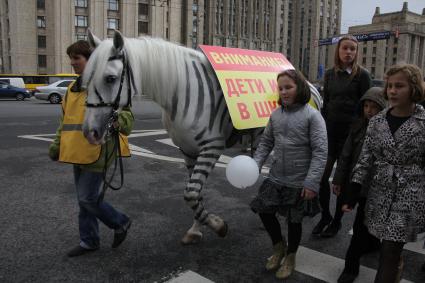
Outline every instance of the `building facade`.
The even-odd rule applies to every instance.
[[[408,3],[404,2],[403,7],[401,11],[381,14],[379,6],[376,8],[375,13],[372,19],[372,23],[367,25],[353,26],[349,28],[349,34],[364,34],[385,31],[391,31],[392,35],[387,39],[361,42],[359,45],[359,63],[370,71],[373,78],[378,79],[383,79],[388,68],[392,65],[399,63],[407,63],[414,64],[421,68],[422,72],[425,73],[425,7],[423,10],[422,15],[408,11]]]
[[[190,47],[196,48],[198,44],[216,45],[278,52],[282,53],[311,80],[316,80],[320,66],[326,65],[326,60],[334,55],[329,48],[318,48],[315,44],[319,38],[329,37],[339,34],[340,26],[342,0],[124,0],[1,0],[0,5],[0,73],[67,73],[72,72],[66,52],[66,47],[76,40],[86,38],[88,27],[100,38],[112,37],[115,28],[119,30],[127,37],[136,37],[146,35],[158,37]]]

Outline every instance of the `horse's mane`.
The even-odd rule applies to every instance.
[[[201,52],[156,38],[146,37],[138,38],[124,38],[124,49],[127,55],[135,80],[135,85],[137,89],[137,93],[147,95],[154,98],[160,105],[164,106],[170,99],[165,96],[169,96],[171,92],[175,92],[179,87],[179,82],[183,82],[187,81],[185,62],[189,59],[199,61],[205,61],[206,57]],[[114,48],[111,38],[101,42],[96,48],[92,55],[91,62],[86,67],[83,80],[83,85],[92,79],[98,82],[103,72],[98,72],[92,73],[96,70],[104,70],[108,59],[113,53]]]

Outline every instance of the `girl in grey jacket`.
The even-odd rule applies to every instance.
[[[286,70],[277,76],[279,91],[279,102],[281,106],[273,112],[255,153],[254,158],[260,169],[271,152],[274,151],[271,169],[268,177],[262,184],[256,197],[251,203],[251,207],[254,212],[258,213],[272,241],[274,253],[265,266],[267,270],[274,270],[279,268],[276,273],[277,278],[284,279],[290,276],[295,267],[295,255],[300,242],[302,230],[302,221],[304,210],[305,200],[310,200],[318,194],[322,175],[325,167],[327,155],[327,137],[325,123],[320,113],[308,104],[311,95],[309,86],[302,74],[295,70]],[[282,234],[280,225],[275,213],[281,214],[286,217],[288,222],[288,246]],[[284,263],[280,265],[281,261],[285,256]]]

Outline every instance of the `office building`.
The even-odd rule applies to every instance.
[[[367,34],[385,31],[391,31],[391,37],[381,40],[376,40],[361,42],[359,46],[359,63],[370,71],[371,75],[376,79],[383,79],[386,71],[392,65],[399,63],[410,63],[419,66],[424,73],[425,71],[425,7],[420,15],[408,10],[408,3],[404,2],[402,10],[400,11],[388,13],[380,13],[380,8],[377,7],[373,16],[371,24],[355,26],[349,28],[349,34]]]
[[[113,36],[114,29],[119,29],[126,37],[136,37],[146,35],[158,37],[190,47],[196,48],[198,44],[214,45],[280,52],[287,56],[296,68],[301,69],[310,80],[316,80],[320,68],[333,56],[328,47],[320,48],[315,44],[319,39],[340,34],[341,0],[124,0],[5,0],[0,2],[0,73],[68,73],[72,71],[65,51],[67,46],[77,39],[86,39],[87,27],[91,29],[100,39]]]

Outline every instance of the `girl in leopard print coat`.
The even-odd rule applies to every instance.
[[[387,73],[387,79],[384,92],[390,103],[390,107],[379,113],[370,120],[361,154],[358,162],[353,170],[352,185],[358,187],[370,180],[370,184],[365,211],[366,224],[370,233],[382,240],[379,266],[375,282],[394,282],[400,274],[401,253],[406,242],[415,241],[418,234],[425,231],[425,109],[418,103],[424,99],[424,91],[422,87],[422,77],[419,68],[413,65],[405,64],[391,67]]]

